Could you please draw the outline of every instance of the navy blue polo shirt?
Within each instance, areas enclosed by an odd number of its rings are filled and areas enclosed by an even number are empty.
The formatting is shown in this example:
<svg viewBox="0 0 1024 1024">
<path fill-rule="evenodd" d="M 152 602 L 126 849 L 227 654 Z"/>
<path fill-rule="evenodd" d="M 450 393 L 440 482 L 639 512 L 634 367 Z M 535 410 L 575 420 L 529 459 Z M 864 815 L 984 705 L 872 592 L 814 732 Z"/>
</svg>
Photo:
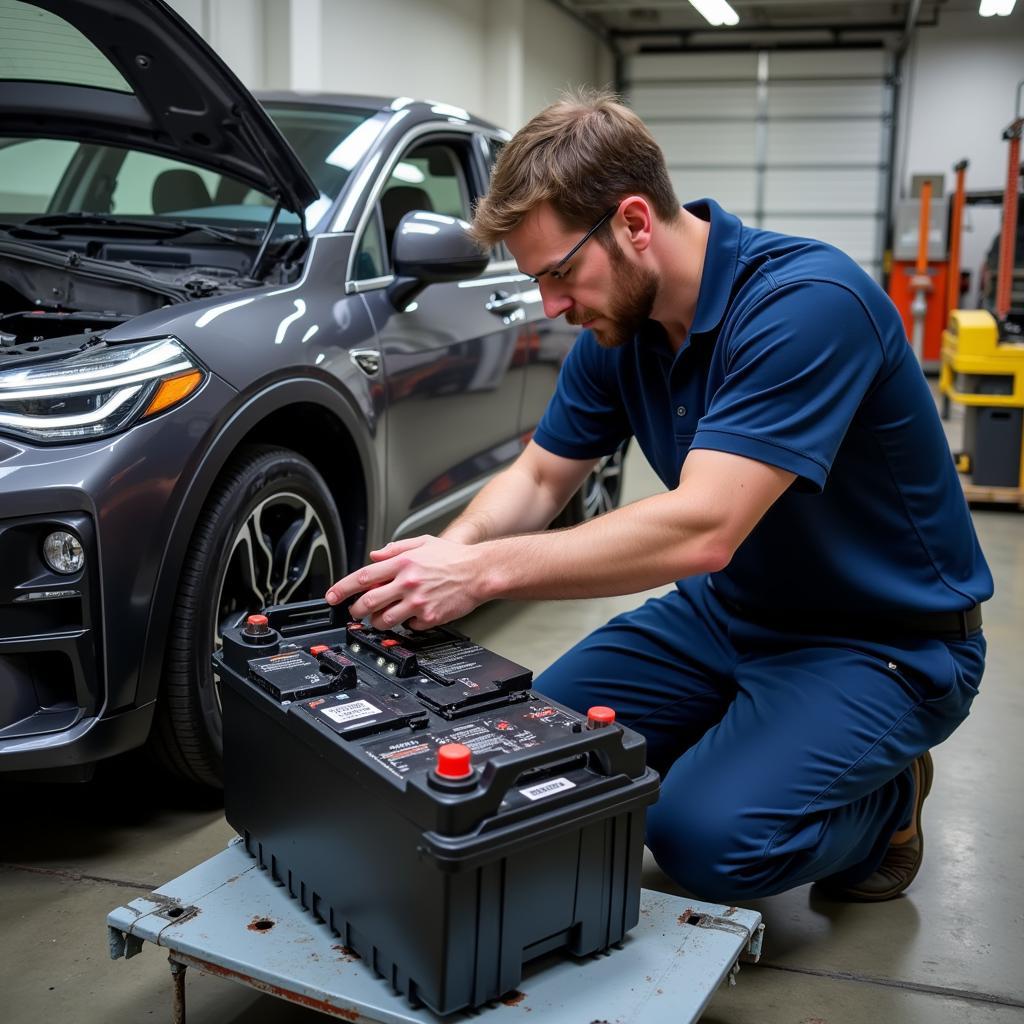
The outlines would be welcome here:
<svg viewBox="0 0 1024 1024">
<path fill-rule="evenodd" d="M 563 457 L 582 459 L 608 454 L 632 434 L 667 489 L 676 487 L 687 452 L 696 448 L 734 453 L 791 471 L 798 479 L 770 509 L 712 583 L 725 598 L 750 607 L 858 612 L 963 610 L 991 596 L 993 588 L 931 394 L 908 343 L 899 314 L 883 291 L 847 255 L 822 242 L 749 228 L 708 198 L 685 206 L 711 226 L 693 326 L 680 350 L 674 354 L 662 326 L 651 320 L 627 345 L 604 350 L 589 330 L 581 333 L 561 369 L 558 385 L 533 439 L 544 448 Z"/>
</svg>

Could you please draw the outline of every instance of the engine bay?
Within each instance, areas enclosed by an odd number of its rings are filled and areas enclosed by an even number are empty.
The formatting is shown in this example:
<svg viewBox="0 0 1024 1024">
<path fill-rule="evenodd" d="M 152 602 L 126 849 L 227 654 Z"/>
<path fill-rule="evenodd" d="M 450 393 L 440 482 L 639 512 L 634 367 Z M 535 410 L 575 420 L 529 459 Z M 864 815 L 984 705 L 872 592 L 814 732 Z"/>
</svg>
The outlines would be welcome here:
<svg viewBox="0 0 1024 1024">
<path fill-rule="evenodd" d="M 133 317 L 176 303 L 227 293 L 265 283 L 287 283 L 297 276 L 299 264 L 276 257 L 258 281 L 250 276 L 256 259 L 258 242 L 250 237 L 199 242 L 176 238 L 124 238 L 89 234 L 83 235 L 39 229 L 40 238 L 22 239 L 37 231 L 22 226 L 0 231 L 0 365 L 9 365 L 11 357 L 38 354 L 42 343 L 70 334 L 87 335 L 105 331 Z M 275 246 L 277 256 L 295 249 L 290 238 Z M 203 237 L 194 231 L 188 238 Z"/>
</svg>

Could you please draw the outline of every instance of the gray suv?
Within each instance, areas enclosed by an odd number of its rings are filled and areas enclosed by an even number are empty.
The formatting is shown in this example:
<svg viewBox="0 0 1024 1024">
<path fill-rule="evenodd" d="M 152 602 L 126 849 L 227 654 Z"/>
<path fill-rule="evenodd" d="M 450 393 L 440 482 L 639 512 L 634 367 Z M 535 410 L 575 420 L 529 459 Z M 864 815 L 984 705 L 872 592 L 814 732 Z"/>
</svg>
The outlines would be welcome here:
<svg viewBox="0 0 1024 1024">
<path fill-rule="evenodd" d="M 545 405 L 574 331 L 543 318 L 539 292 L 501 248 L 481 256 L 465 229 L 505 132 L 446 104 L 347 96 L 252 95 L 176 13 L 159 0 L 0 0 L 0 769 L 86 778 L 94 761 L 146 743 L 181 777 L 216 786 L 220 775 L 220 701 L 209 658 L 223 628 L 260 606 L 315 597 L 387 539 L 436 530 L 523 449 Z M 559 521 L 572 523 L 617 504 L 622 453 L 610 453 Z"/>
</svg>

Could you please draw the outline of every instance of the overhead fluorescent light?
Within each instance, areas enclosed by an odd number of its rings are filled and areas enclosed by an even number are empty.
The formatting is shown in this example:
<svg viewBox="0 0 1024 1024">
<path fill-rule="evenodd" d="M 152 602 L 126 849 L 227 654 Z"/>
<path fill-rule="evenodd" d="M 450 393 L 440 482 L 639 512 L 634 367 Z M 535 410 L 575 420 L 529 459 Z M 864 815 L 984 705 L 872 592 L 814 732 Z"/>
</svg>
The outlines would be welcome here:
<svg viewBox="0 0 1024 1024">
<path fill-rule="evenodd" d="M 713 26 L 735 26 L 739 20 L 738 15 L 726 0 L 689 0 L 692 6 Z M 1006 2 L 1006 0 L 982 0 L 982 4 L 990 2 Z M 1011 6 L 1014 0 L 1010 0 Z"/>
<path fill-rule="evenodd" d="M 1007 16 L 1011 14 L 1015 4 L 1015 0 L 980 0 L 979 13 L 982 17 L 1001 16 Z"/>
</svg>

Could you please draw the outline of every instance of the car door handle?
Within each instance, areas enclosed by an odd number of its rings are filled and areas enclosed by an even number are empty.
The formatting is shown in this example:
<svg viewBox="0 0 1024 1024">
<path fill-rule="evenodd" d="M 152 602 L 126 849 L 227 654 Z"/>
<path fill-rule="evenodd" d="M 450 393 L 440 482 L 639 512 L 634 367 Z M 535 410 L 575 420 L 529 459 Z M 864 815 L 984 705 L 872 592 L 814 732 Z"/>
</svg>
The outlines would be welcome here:
<svg viewBox="0 0 1024 1024">
<path fill-rule="evenodd" d="M 381 363 L 381 356 L 379 351 L 368 349 L 352 349 L 349 354 L 351 360 L 366 376 L 373 377 L 379 372 Z"/>
<path fill-rule="evenodd" d="M 511 296 L 504 292 L 496 291 L 490 297 L 485 306 L 488 312 L 500 317 L 507 324 L 526 318 L 520 295 Z"/>
<path fill-rule="evenodd" d="M 485 306 L 487 310 L 495 315 L 501 316 L 505 316 L 514 311 L 522 308 L 522 302 L 519 295 L 511 296 L 504 292 L 496 291 L 490 297 Z"/>
</svg>

